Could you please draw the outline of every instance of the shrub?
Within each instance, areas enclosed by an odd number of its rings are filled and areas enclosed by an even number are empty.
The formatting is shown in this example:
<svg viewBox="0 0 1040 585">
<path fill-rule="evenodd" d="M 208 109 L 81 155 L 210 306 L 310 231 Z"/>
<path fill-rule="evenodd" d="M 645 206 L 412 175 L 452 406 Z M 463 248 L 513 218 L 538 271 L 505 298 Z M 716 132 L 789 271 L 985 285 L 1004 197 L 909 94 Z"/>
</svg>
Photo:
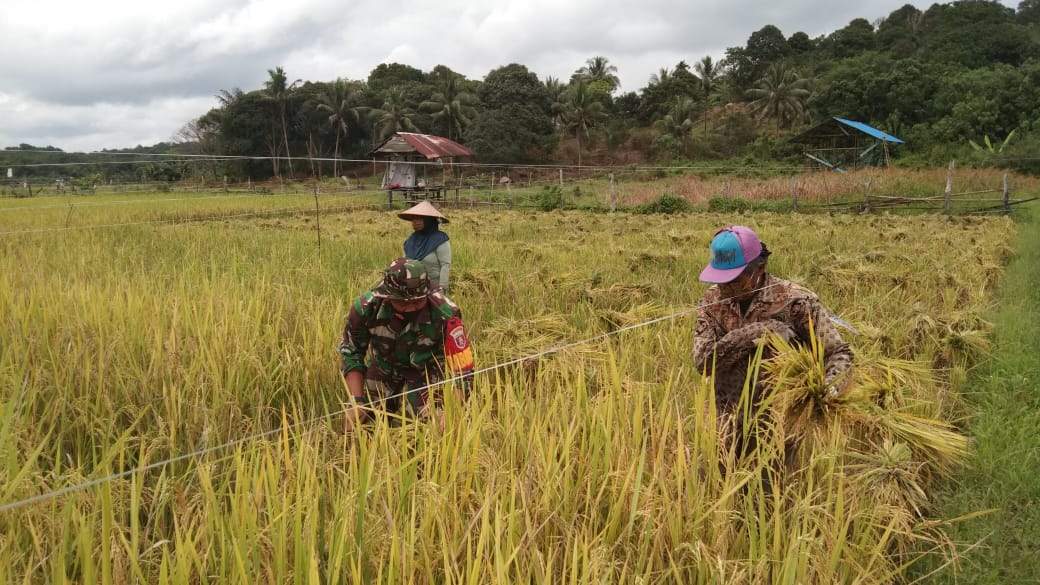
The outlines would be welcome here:
<svg viewBox="0 0 1040 585">
<path fill-rule="evenodd" d="M 545 186 L 536 199 L 536 205 L 539 210 L 548 212 L 562 207 L 562 192 L 559 186 Z"/>
<path fill-rule="evenodd" d="M 708 212 L 741 212 L 750 210 L 752 206 L 749 200 L 739 197 L 734 197 L 712 196 L 708 202 Z"/>
<path fill-rule="evenodd" d="M 754 211 L 763 212 L 788 212 L 792 210 L 792 201 L 785 199 L 770 199 L 754 200 L 738 197 L 733 197 L 713 196 L 708 201 L 708 212 L 715 212 L 741 213 Z"/>
<path fill-rule="evenodd" d="M 686 213 L 692 211 L 692 204 L 684 198 L 679 196 L 673 195 L 668 193 L 664 193 L 655 200 L 638 206 L 634 210 L 635 213 L 648 214 L 658 213 L 663 214 L 671 214 Z"/>
<path fill-rule="evenodd" d="M 663 134 L 654 139 L 651 145 L 651 150 L 659 157 L 666 159 L 673 160 L 681 156 L 683 149 L 683 145 L 681 141 L 671 135 Z"/>
</svg>

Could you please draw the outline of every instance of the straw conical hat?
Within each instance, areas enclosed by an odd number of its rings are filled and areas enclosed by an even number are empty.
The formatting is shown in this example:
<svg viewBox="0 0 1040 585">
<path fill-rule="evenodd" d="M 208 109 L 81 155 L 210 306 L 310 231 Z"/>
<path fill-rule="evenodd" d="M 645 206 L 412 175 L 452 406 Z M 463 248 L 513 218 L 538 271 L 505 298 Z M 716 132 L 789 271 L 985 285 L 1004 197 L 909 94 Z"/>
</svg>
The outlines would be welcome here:
<svg viewBox="0 0 1040 585">
<path fill-rule="evenodd" d="M 449 223 L 448 219 L 435 208 L 432 204 L 427 201 L 422 201 L 412 207 L 398 213 L 399 217 L 407 221 L 411 221 L 413 217 L 430 217 L 439 218 L 441 223 Z"/>
</svg>

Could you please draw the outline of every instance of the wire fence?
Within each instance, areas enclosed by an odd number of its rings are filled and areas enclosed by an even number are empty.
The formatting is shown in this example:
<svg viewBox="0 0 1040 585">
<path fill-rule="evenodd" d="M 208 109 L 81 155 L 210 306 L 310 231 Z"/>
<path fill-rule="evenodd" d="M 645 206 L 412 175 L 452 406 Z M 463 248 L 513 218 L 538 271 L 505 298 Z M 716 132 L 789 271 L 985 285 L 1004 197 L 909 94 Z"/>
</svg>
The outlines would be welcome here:
<svg viewBox="0 0 1040 585">
<path fill-rule="evenodd" d="M 668 194 L 714 211 L 874 212 L 895 211 L 928 211 L 955 214 L 1011 213 L 1015 206 L 1037 199 L 1015 194 L 1007 174 L 989 171 L 984 185 L 969 169 L 955 175 L 952 161 L 942 188 L 942 179 L 933 172 L 912 180 L 900 180 L 898 170 L 871 169 L 852 174 L 839 174 L 796 166 L 775 165 L 741 169 L 709 165 L 666 166 L 518 165 L 462 163 L 414 162 L 422 187 L 391 189 L 384 187 L 380 169 L 386 169 L 386 161 L 338 160 L 345 167 L 340 176 L 297 180 L 231 181 L 226 178 L 198 176 L 178 181 L 101 182 L 85 185 L 63 181 L 10 180 L 0 186 L 0 197 L 65 197 L 103 194 L 126 195 L 188 195 L 202 197 L 276 195 L 322 196 L 365 201 L 364 208 L 376 207 L 382 202 L 387 209 L 425 199 L 451 206 L 514 206 L 524 208 L 603 208 L 613 210 L 643 206 Z M 182 157 L 145 159 L 138 164 L 167 160 L 183 161 Z M 113 160 L 97 164 L 128 164 L 128 160 Z M 952 189 L 963 181 L 963 190 Z"/>
</svg>

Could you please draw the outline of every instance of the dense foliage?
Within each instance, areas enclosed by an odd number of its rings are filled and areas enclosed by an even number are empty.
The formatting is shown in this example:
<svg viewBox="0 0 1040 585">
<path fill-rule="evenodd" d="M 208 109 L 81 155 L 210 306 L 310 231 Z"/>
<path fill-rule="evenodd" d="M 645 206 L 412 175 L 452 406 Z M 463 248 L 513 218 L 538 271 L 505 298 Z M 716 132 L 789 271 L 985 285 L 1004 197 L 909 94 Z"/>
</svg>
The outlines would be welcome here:
<svg viewBox="0 0 1040 585">
<path fill-rule="evenodd" d="M 944 163 L 953 157 L 1036 172 L 1040 164 L 1027 160 L 1040 146 L 1040 30 L 1038 0 L 1023 0 L 1015 11 L 993 0 L 959 0 L 920 10 L 909 4 L 873 22 L 860 17 L 830 34 L 813 39 L 801 31 L 788 35 L 770 23 L 752 33 L 742 46 L 730 47 L 720 63 L 704 56 L 661 68 L 640 91 L 617 95 L 618 73 L 607 57 L 593 56 L 567 80 L 543 79 L 516 62 L 490 71 L 483 80 L 471 80 L 441 64 L 428 73 L 401 63 L 378 64 L 365 80 L 290 81 L 288 72 L 275 66 L 263 88 L 219 90 L 219 106 L 184 125 L 176 145 L 156 145 L 158 152 L 254 158 L 169 169 L 62 167 L 29 167 L 25 175 L 49 178 L 102 172 L 107 179 L 177 180 L 192 172 L 238 180 L 341 174 L 342 161 L 364 160 L 378 143 L 398 130 L 446 135 L 476 150 L 479 162 L 497 164 L 543 162 L 599 164 L 651 161 L 723 159 L 748 155 L 784 158 L 792 149 L 763 147 L 763 139 L 774 145 L 831 116 L 863 121 L 907 141 L 894 155 L 899 163 L 914 165 Z M 42 159 L 29 145 L 21 145 L 22 152 L 4 154 L 7 165 L 25 165 Z M 969 144 L 990 137 L 999 145 L 1015 133 L 1002 152 L 974 151 Z M 327 158 L 319 166 L 294 160 L 307 157 Z"/>
</svg>

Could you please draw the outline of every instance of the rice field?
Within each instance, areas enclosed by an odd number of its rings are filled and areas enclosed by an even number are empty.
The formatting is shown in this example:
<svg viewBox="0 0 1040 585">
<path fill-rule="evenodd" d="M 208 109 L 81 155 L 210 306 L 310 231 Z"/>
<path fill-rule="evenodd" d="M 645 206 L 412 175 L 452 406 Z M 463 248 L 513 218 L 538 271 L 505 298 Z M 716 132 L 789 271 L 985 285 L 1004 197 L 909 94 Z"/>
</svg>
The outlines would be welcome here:
<svg viewBox="0 0 1040 585">
<path fill-rule="evenodd" d="M 930 509 L 929 489 L 959 468 L 972 447 L 960 429 L 966 412 L 961 396 L 968 373 L 988 352 L 988 324 L 982 317 L 1010 254 L 1015 225 L 1008 218 L 693 213 L 673 216 L 470 208 L 447 209 L 454 261 L 451 297 L 462 307 L 481 371 L 468 404 L 449 403 L 443 424 L 376 425 L 355 435 L 340 432 L 344 396 L 336 348 L 348 305 L 398 253 L 410 227 L 388 211 L 359 208 L 334 196 L 161 196 L 0 199 L 0 523 L 0 583 L 199 583 L 893 583 L 920 557 L 953 558 L 965 551 L 946 537 L 948 522 Z M 840 400 L 820 396 L 818 358 L 809 347 L 760 364 L 778 388 L 768 407 L 754 413 L 764 432 L 757 453 L 739 461 L 717 440 L 710 384 L 692 365 L 693 307 L 706 286 L 697 281 L 713 231 L 732 222 L 752 226 L 773 251 L 770 272 L 809 286 L 860 333 L 846 335 L 857 356 L 856 377 Z M 797 468 L 780 474 L 775 463 L 792 437 L 801 443 Z"/>
</svg>

